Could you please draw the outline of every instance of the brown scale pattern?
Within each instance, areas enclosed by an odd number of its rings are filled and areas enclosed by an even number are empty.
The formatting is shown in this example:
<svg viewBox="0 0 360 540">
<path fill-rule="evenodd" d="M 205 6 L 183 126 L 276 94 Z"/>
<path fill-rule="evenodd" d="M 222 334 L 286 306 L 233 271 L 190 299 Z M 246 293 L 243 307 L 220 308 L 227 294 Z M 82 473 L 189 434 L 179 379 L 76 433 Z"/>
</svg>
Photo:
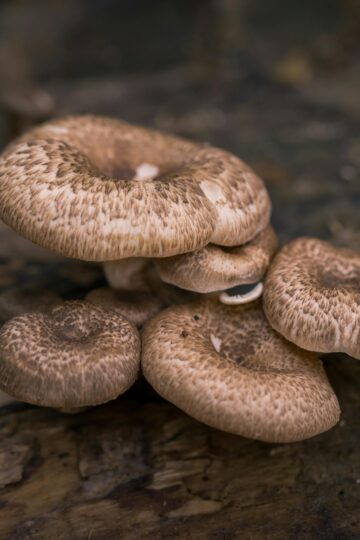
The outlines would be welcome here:
<svg viewBox="0 0 360 540">
<path fill-rule="evenodd" d="M 61 297 L 53 291 L 40 289 L 28 289 L 20 287 L 15 287 L 4 290 L 0 292 L 0 321 L 5 321 L 11 318 L 31 311 L 34 312 L 42 312 L 47 311 L 57 304 L 61 303 Z"/>
<path fill-rule="evenodd" d="M 203 293 L 213 292 L 233 287 L 237 285 L 254 283 L 262 279 L 277 248 L 277 238 L 272 226 L 270 224 L 250 242 L 243 245 L 230 248 L 224 248 L 210 244 L 199 250 L 192 252 L 168 258 L 158 259 L 156 263 L 161 277 L 164 281 L 185 289 Z"/>
<path fill-rule="evenodd" d="M 267 225 L 270 213 L 270 201 L 263 183 L 241 160 L 222 150 L 198 144 L 115 120 L 98 117 L 85 116 L 54 120 L 32 130 L 9 145 L 0 159 L 0 217 L 20 234 L 36 243 L 66 256 L 88 260 L 108 261 L 132 256 L 161 257 L 195 250 L 211 242 L 232 246 L 237 241 L 246 242 Z M 158 167 L 160 173 L 156 178 L 142 181 L 131 179 L 135 169 L 144 162 Z M 210 182 L 210 191 L 215 187 L 216 200 L 204 192 L 204 182 Z"/>
<path fill-rule="evenodd" d="M 116 290 L 104 287 L 90 291 L 86 296 L 86 300 L 95 304 L 100 305 L 126 318 L 136 325 L 139 329 L 145 322 L 159 312 L 163 305 L 160 299 L 148 292 L 144 291 L 136 291 Z"/>
<path fill-rule="evenodd" d="M 69 409 L 103 403 L 115 398 L 129 388 L 137 378 L 140 361 L 140 337 L 135 327 L 128 320 L 113 312 L 89 303 L 76 301 L 66 302 L 47 313 L 30 313 L 8 320 L 0 330 L 0 389 L 16 399 L 38 405 Z"/>
<path fill-rule="evenodd" d="M 288 442 L 305 439 L 327 430 L 338 422 L 340 412 L 337 399 L 328 381 L 320 361 L 314 354 L 301 350 L 277 334 L 269 325 L 258 302 L 241 306 L 229 307 L 212 300 L 205 300 L 169 308 L 159 314 L 145 325 L 143 336 L 142 368 L 145 376 L 158 393 L 195 418 L 213 427 L 247 437 L 272 442 Z M 220 352 L 216 350 L 212 340 L 214 336 L 220 345 Z"/>
<path fill-rule="evenodd" d="M 272 326 L 289 340 L 306 349 L 321 352 L 344 352 L 360 360 L 360 254 L 348 249 L 339 249 L 321 240 L 309 238 L 300 238 L 288 244 L 278 253 L 270 267 L 265 283 L 263 299 L 266 316 Z"/>
</svg>

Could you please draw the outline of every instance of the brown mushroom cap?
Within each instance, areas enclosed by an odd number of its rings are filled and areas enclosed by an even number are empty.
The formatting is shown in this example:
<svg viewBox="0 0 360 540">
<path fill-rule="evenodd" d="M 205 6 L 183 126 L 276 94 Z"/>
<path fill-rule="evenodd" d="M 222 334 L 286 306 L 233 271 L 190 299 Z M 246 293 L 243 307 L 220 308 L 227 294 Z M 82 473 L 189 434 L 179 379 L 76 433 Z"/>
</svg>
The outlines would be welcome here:
<svg viewBox="0 0 360 540">
<path fill-rule="evenodd" d="M 0 292 L 0 321 L 6 321 L 11 318 L 28 312 L 46 312 L 56 305 L 62 302 L 61 297 L 53 291 L 42 289 L 29 289 L 22 287 L 15 287 Z"/>
<path fill-rule="evenodd" d="M 213 427 L 247 437 L 270 442 L 288 442 L 305 439 L 331 428 L 339 419 L 339 405 L 321 363 L 314 354 L 301 350 L 278 335 L 269 325 L 259 304 L 255 303 L 230 308 L 212 300 L 205 300 L 191 304 L 172 307 L 160 313 L 145 326 L 143 337 L 142 368 L 145 376 L 158 393 L 195 418 Z"/>
<path fill-rule="evenodd" d="M 47 313 L 31 313 L 14 318 L 4 324 L 0 331 L 0 389 L 17 399 L 37 405 L 68 409 L 103 403 L 115 398 L 129 388 L 137 378 L 140 362 L 140 338 L 136 329 L 128 320 L 113 312 L 87 302 L 66 302 Z"/>
<path fill-rule="evenodd" d="M 8 146 L 0 160 L 0 217 L 17 232 L 36 243 L 66 256 L 87 260 L 107 261 L 131 257 L 164 257 L 199 249 L 210 242 L 221 245 L 247 242 L 268 224 L 270 212 L 270 200 L 263 183 L 246 164 L 232 154 L 217 148 L 198 144 L 116 120 L 86 116 L 54 120 L 32 130 Z"/>
<path fill-rule="evenodd" d="M 192 252 L 168 258 L 157 259 L 156 264 L 161 277 L 164 281 L 185 289 L 203 293 L 218 291 L 234 287 L 241 284 L 251 284 L 261 280 L 277 247 L 277 237 L 271 225 L 269 225 L 252 240 L 245 244 L 236 247 L 226 248 L 210 244 L 199 250 Z"/>
<path fill-rule="evenodd" d="M 360 254 L 352 250 L 336 248 L 326 242 L 312 238 L 299 238 L 284 246 L 274 259 L 266 278 L 263 297 L 265 313 L 272 327 L 288 339 L 304 349 L 327 353 L 334 352 L 344 352 L 360 360 Z"/>
<path fill-rule="evenodd" d="M 149 292 L 143 291 L 126 291 L 114 290 L 110 288 L 103 287 L 90 291 L 86 297 L 87 301 L 100 305 L 128 319 L 139 328 L 149 319 L 158 313 L 163 306 L 161 300 Z"/>
</svg>

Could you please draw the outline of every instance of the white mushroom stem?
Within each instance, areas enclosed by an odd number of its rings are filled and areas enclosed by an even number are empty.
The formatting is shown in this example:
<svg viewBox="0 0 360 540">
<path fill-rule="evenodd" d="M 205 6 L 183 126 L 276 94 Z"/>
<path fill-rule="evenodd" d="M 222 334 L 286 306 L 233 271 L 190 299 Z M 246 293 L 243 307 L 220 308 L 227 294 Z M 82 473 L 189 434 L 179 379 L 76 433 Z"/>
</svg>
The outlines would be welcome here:
<svg viewBox="0 0 360 540">
<path fill-rule="evenodd" d="M 245 294 L 230 295 L 225 291 L 220 294 L 219 299 L 223 304 L 230 305 L 238 305 L 247 303 L 251 302 L 255 300 L 261 296 L 263 291 L 263 283 L 259 282 L 252 290 Z"/>
<path fill-rule="evenodd" d="M 140 290 L 147 289 L 143 276 L 143 270 L 148 261 L 146 258 L 127 258 L 121 260 L 104 262 L 103 265 L 105 275 L 111 287 L 115 289 L 130 290 Z"/>
<path fill-rule="evenodd" d="M 0 391 L 0 407 L 11 404 L 12 403 L 17 402 L 19 401 L 15 399 L 4 392 Z"/>
</svg>

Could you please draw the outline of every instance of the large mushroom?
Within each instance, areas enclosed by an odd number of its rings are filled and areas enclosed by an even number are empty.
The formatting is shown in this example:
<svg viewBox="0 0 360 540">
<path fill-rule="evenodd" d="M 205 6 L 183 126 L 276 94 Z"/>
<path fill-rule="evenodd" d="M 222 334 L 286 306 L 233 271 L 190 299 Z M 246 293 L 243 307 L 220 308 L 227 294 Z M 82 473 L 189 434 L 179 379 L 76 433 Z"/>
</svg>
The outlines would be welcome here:
<svg viewBox="0 0 360 540">
<path fill-rule="evenodd" d="M 45 313 L 30 313 L 16 317 L 6 322 L 0 330 L 0 390 L 15 398 L 32 404 L 69 410 L 87 406 L 100 404 L 116 398 L 130 387 L 135 381 L 138 375 L 140 364 L 140 337 L 134 325 L 123 317 L 100 306 L 78 301 L 64 303 Z"/>
<path fill-rule="evenodd" d="M 258 302 L 231 308 L 213 300 L 208 299 L 190 304 L 168 308 L 159 314 L 145 325 L 143 337 L 142 367 L 145 377 L 158 393 L 195 418 L 213 427 L 247 437 L 272 442 L 289 442 L 305 439 L 327 430 L 336 424 L 340 413 L 337 399 L 328 381 L 321 363 L 314 354 L 301 350 L 277 334 L 269 325 Z"/>
<path fill-rule="evenodd" d="M 284 246 L 274 259 L 267 276 L 264 289 L 264 307 L 266 315 L 272 327 L 288 339 L 304 349 L 325 353 L 336 352 L 344 352 L 360 360 L 360 254 L 349 249 L 337 248 L 326 242 L 312 238 L 299 238 Z"/>
<path fill-rule="evenodd" d="M 277 240 L 273 227 L 269 225 L 249 242 L 239 246 L 227 248 L 210 244 L 199 250 L 192 252 L 168 258 L 157 259 L 156 263 L 160 276 L 164 281 L 185 289 L 201 293 L 209 293 L 217 291 L 223 291 L 219 297 L 223 303 L 234 304 L 246 303 L 255 299 L 262 294 L 262 285 L 261 280 L 268 267 L 277 247 Z M 244 295 L 237 288 L 238 294 L 230 294 L 223 290 L 235 288 L 242 285 L 251 285 Z"/>
<path fill-rule="evenodd" d="M 33 129 L 9 145 L 0 159 L 0 217 L 17 232 L 33 242 L 65 256 L 91 261 L 109 262 L 136 257 L 167 257 L 203 248 L 209 243 L 229 247 L 249 242 L 268 225 L 270 212 L 270 200 L 263 183 L 245 163 L 226 151 L 107 118 L 85 116 L 54 120 Z"/>
</svg>

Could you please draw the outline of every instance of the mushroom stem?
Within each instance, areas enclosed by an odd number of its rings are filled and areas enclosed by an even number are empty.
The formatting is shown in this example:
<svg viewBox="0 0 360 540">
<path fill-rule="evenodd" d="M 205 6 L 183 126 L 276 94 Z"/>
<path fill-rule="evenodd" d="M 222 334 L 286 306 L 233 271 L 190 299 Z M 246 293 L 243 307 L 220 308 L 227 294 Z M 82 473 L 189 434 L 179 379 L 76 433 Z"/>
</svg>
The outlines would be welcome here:
<svg viewBox="0 0 360 540">
<path fill-rule="evenodd" d="M 148 288 L 145 281 L 143 271 L 148 261 L 146 258 L 129 258 L 113 261 L 108 261 L 103 263 L 104 271 L 106 277 L 111 287 L 115 289 L 128 290 L 147 290 Z"/>
</svg>

